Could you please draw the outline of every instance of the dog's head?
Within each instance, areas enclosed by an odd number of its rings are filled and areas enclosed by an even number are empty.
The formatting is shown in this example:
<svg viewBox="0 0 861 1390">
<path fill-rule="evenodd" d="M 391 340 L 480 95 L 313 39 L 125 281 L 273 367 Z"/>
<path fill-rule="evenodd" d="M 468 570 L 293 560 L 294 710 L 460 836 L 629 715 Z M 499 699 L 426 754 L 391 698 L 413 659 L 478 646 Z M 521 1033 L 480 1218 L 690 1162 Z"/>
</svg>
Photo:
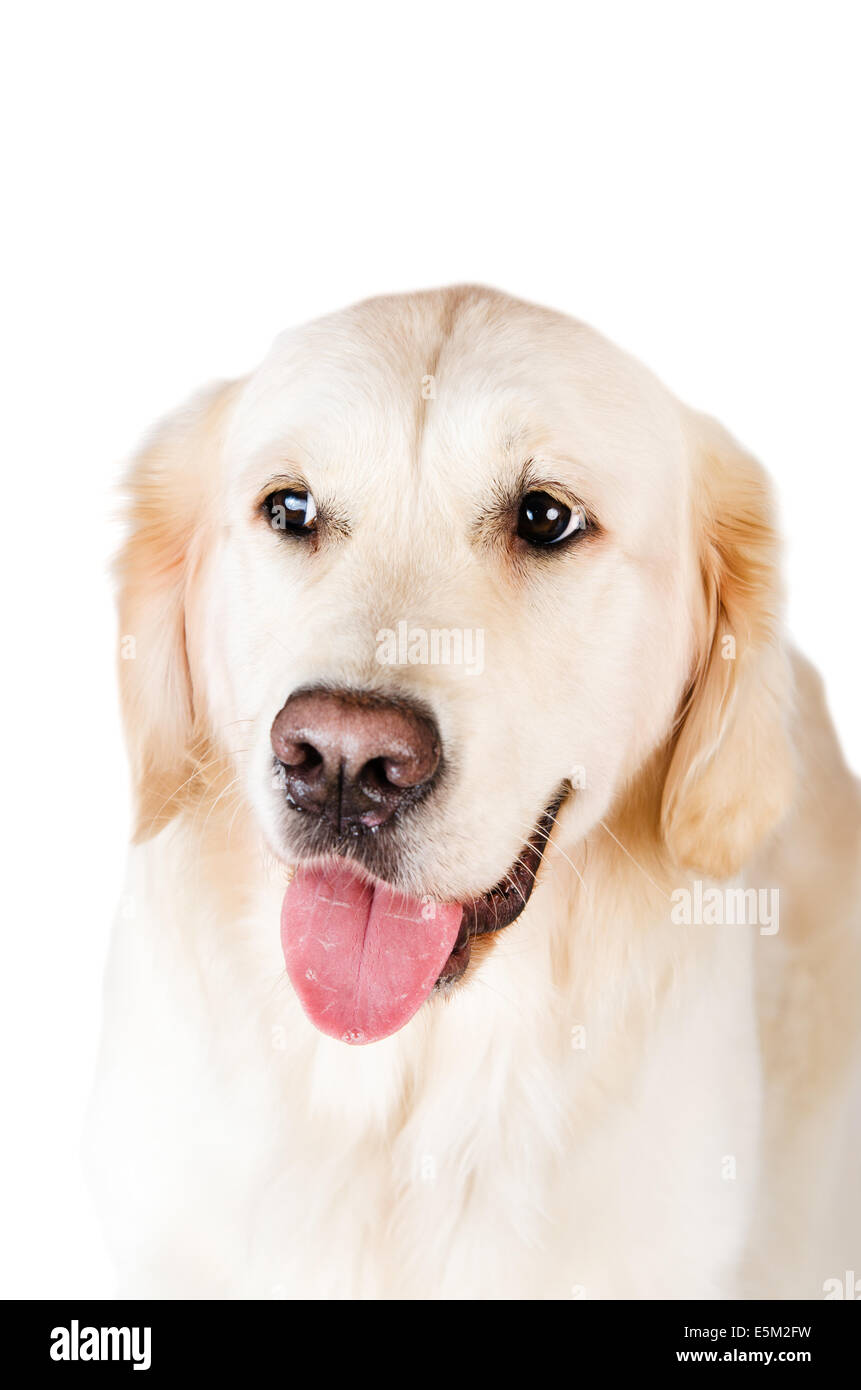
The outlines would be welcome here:
<svg viewBox="0 0 861 1390">
<path fill-rule="evenodd" d="M 718 427 L 682 407 L 650 374 L 591 330 L 556 314 L 478 288 L 378 299 L 282 337 L 250 379 L 210 391 L 164 425 L 133 468 L 131 528 L 120 566 L 123 634 L 136 658 L 121 662 L 126 715 L 138 793 L 138 836 L 151 836 L 192 800 L 215 793 L 208 769 L 227 766 L 272 852 L 299 870 L 285 900 L 284 937 L 289 972 L 308 1012 L 324 1030 L 358 1041 L 381 1036 L 406 1022 L 435 984 L 463 974 L 474 938 L 510 923 L 524 909 L 557 817 L 573 846 L 625 795 L 647 765 L 660 768 L 654 831 L 675 863 L 723 876 L 738 868 L 780 816 L 787 798 L 786 677 L 774 630 L 777 589 L 768 491 L 761 471 Z"/>
</svg>

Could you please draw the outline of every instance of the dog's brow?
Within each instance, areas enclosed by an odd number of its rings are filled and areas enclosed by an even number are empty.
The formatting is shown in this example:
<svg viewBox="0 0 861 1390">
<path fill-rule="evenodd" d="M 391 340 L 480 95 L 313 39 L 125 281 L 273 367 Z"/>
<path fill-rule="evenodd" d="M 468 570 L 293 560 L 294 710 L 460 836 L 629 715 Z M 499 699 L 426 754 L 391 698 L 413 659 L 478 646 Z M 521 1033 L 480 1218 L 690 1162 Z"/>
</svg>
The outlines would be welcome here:
<svg viewBox="0 0 861 1390">
<path fill-rule="evenodd" d="M 500 469 L 491 482 L 487 499 L 480 508 L 473 525 L 473 537 L 480 543 L 485 543 L 494 537 L 502 520 L 514 510 L 534 479 L 534 459 L 530 457 L 514 466 L 511 471 Z"/>
</svg>

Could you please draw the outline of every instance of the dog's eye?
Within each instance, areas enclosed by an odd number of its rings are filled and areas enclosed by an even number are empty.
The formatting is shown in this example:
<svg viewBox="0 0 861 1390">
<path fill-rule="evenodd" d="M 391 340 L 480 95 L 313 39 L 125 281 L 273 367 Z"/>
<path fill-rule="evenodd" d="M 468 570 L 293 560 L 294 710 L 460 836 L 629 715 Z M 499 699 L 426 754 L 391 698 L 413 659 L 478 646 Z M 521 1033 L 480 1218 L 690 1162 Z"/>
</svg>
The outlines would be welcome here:
<svg viewBox="0 0 861 1390">
<path fill-rule="evenodd" d="M 554 545 L 578 532 L 587 530 L 587 518 L 583 507 L 571 508 L 545 492 L 538 491 L 525 494 L 520 504 L 516 534 L 531 544 L 538 546 Z"/>
<path fill-rule="evenodd" d="M 279 490 L 268 495 L 263 504 L 263 510 L 273 529 L 304 535 L 313 533 L 316 529 L 317 510 L 313 496 L 305 490 L 296 488 L 288 488 Z"/>
</svg>

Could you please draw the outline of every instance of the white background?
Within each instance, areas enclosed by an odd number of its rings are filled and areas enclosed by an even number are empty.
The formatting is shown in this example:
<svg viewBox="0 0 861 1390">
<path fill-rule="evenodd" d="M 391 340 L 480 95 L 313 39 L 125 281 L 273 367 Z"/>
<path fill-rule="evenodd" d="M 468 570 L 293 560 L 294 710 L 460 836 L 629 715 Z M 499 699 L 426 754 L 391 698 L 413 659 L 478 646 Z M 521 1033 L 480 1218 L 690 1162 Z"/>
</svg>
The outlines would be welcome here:
<svg viewBox="0 0 861 1390">
<path fill-rule="evenodd" d="M 153 419 L 201 382 L 251 368 L 279 329 L 373 293 L 475 279 L 584 317 L 641 357 L 685 399 L 718 415 L 767 464 L 777 482 L 787 542 L 791 630 L 826 675 L 834 713 L 852 764 L 861 767 L 858 695 L 859 408 L 858 7 L 851 3 L 695 3 L 312 3 L 93 3 L 17 5 L 2 34 L 3 225 L 3 586 L 8 628 L 4 644 L 2 1071 L 3 1292 L 18 1296 L 110 1293 L 110 1273 L 79 1173 L 78 1142 L 98 1032 L 100 973 L 127 840 L 127 785 L 114 696 L 114 629 L 106 559 L 115 541 L 111 493 L 121 462 Z"/>
</svg>

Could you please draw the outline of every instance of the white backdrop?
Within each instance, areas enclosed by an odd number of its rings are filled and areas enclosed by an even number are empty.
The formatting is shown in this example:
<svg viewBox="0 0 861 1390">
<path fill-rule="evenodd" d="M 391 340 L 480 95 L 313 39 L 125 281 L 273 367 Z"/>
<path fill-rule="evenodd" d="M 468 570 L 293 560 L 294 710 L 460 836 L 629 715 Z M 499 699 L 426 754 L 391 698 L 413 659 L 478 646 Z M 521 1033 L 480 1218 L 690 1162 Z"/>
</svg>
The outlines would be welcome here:
<svg viewBox="0 0 861 1390">
<path fill-rule="evenodd" d="M 613 3 L 314 3 L 78 3 L 7 8 L 0 77 L 4 150 L 3 436 L 5 664 L 3 1041 L 2 1292 L 12 1296 L 110 1293 L 110 1271 L 79 1174 L 78 1145 L 98 1029 L 100 975 L 127 834 L 127 785 L 114 696 L 112 603 L 105 569 L 114 538 L 111 491 L 121 463 L 151 420 L 202 382 L 251 368 L 279 329 L 373 293 L 476 279 L 583 317 L 641 357 L 683 398 L 717 415 L 770 467 L 778 486 L 788 547 L 790 627 L 826 675 L 833 711 L 854 768 L 861 768 L 858 640 L 859 406 L 858 6 L 831 0 Z"/>
</svg>

